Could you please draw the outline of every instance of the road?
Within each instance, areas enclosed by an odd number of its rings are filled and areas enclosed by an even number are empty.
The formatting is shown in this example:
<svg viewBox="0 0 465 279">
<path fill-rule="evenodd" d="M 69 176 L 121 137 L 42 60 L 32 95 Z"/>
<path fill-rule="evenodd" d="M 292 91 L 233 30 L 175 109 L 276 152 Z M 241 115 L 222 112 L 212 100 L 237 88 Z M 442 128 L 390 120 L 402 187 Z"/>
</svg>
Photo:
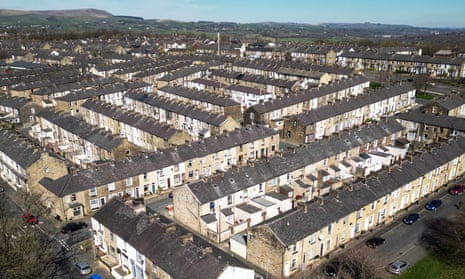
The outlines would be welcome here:
<svg viewBox="0 0 465 279">
<path fill-rule="evenodd" d="M 83 278 L 74 267 L 74 263 L 78 261 L 85 261 L 91 266 L 95 273 L 99 274 L 105 279 L 113 278 L 103 265 L 96 260 L 95 252 L 91 244 L 92 234 L 89 227 L 67 234 L 61 234 L 60 229 L 65 223 L 61 223 L 51 216 L 45 215 L 38 216 L 39 224 L 32 226 L 28 224 L 22 223 L 21 217 L 24 211 L 22 204 L 22 199 L 19 192 L 14 191 L 6 182 L 0 179 L 0 184 L 6 191 L 0 192 L 1 198 L 2 214 L 7 217 L 18 220 L 19 228 L 20 231 L 31 230 L 35 230 L 39 233 L 44 234 L 51 240 L 52 250 L 59 261 L 48 270 L 49 274 L 48 278 L 58 278 L 62 279 Z M 89 218 L 82 220 L 89 224 Z"/>
<path fill-rule="evenodd" d="M 455 196 L 449 195 L 444 189 L 433 197 L 433 196 L 406 211 L 398 216 L 397 220 L 364 238 L 364 240 L 374 236 L 380 236 L 386 239 L 385 243 L 376 249 L 372 249 L 365 246 L 362 240 L 358 245 L 360 248 L 368 253 L 374 253 L 374 255 L 379 261 L 381 272 L 386 272 L 385 267 L 390 263 L 398 259 L 405 260 L 412 264 L 417 262 L 429 253 L 421 246 L 420 241 L 421 236 L 425 229 L 427 221 L 435 218 L 450 217 L 460 213 L 454 205 L 460 201 L 465 202 L 465 195 Z M 436 211 L 431 211 L 424 209 L 424 204 L 434 198 L 440 198 L 443 202 L 442 206 Z M 419 213 L 420 218 L 417 222 L 411 225 L 407 225 L 402 222 L 402 217 L 413 212 Z M 371 252 L 367 251 L 374 250 Z"/>
</svg>

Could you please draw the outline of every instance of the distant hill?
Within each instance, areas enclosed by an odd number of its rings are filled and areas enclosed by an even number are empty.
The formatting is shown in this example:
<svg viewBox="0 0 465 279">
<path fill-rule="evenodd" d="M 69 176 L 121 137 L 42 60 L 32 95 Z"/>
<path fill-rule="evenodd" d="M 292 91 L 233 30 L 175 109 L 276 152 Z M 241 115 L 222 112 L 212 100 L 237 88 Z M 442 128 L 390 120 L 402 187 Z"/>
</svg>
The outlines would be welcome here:
<svg viewBox="0 0 465 279">
<path fill-rule="evenodd" d="M 36 32 L 37 30 L 54 32 L 99 31 L 139 32 L 155 34 L 201 34 L 215 39 L 219 31 L 223 38 L 236 39 L 253 38 L 254 40 L 302 43 L 325 42 L 356 42 L 360 40 L 390 40 L 394 43 L 402 41 L 405 45 L 409 43 L 414 45 L 423 42 L 433 43 L 438 42 L 453 42 L 462 41 L 465 36 L 465 29 L 429 28 L 405 25 L 372 23 L 368 22 L 362 23 L 333 23 L 313 24 L 286 22 L 262 22 L 250 23 L 228 22 L 218 22 L 202 20 L 194 21 L 180 21 L 168 19 L 147 19 L 126 15 L 113 15 L 107 11 L 94 9 L 50 10 L 32 11 L 0 9 L 0 33 L 14 31 Z"/>
<path fill-rule="evenodd" d="M 0 16 L 11 16 L 34 15 L 53 16 L 76 17 L 84 17 L 107 18 L 114 16 L 110 13 L 102 10 L 92 9 L 82 9 L 60 10 L 44 10 L 34 11 L 16 10 L 0 9 Z"/>
</svg>

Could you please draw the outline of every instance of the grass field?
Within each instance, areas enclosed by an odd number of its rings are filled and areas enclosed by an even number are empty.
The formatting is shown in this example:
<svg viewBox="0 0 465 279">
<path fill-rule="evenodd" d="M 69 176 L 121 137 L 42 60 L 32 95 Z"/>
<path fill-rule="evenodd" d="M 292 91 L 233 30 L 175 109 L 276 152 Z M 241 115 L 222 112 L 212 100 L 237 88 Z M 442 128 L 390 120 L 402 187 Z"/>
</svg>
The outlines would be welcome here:
<svg viewBox="0 0 465 279">
<path fill-rule="evenodd" d="M 417 263 L 413 266 L 406 272 L 399 277 L 395 277 L 393 278 L 408 279 L 461 279 L 465 278 L 465 266 L 449 265 L 440 260 L 434 256 L 429 255 Z"/>
<path fill-rule="evenodd" d="M 416 93 L 415 98 L 420 99 L 427 100 L 431 100 L 437 97 L 438 96 L 433 94 L 422 92 L 417 92 L 417 95 Z"/>
</svg>

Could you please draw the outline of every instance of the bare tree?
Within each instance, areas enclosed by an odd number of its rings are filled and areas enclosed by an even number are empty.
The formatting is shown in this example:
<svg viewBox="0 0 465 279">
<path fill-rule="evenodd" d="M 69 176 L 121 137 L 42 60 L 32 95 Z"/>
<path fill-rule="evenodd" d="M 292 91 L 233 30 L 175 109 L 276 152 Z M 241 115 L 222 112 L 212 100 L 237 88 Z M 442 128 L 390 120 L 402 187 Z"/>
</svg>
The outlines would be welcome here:
<svg viewBox="0 0 465 279">
<path fill-rule="evenodd" d="M 418 75 L 414 78 L 413 83 L 414 86 L 417 91 L 425 91 L 427 87 L 427 82 L 428 82 L 430 78 L 429 75 L 424 74 L 422 75 Z"/>
<path fill-rule="evenodd" d="M 8 217 L 7 211 L 5 207 L 6 201 L 6 196 L 1 194 L 0 199 L 0 279 L 33 278 L 62 278 L 64 274 L 69 273 L 69 270 L 61 270 L 70 266 L 68 259 L 80 251 L 67 251 L 52 237 L 43 231 L 28 224 L 23 223 L 18 217 Z"/>
<path fill-rule="evenodd" d="M 465 210 L 463 208 L 457 208 L 462 211 L 460 214 L 452 218 L 440 218 L 428 221 L 425 232 L 423 234 L 421 239 L 424 246 L 445 261 L 461 265 L 465 264 Z"/>
<path fill-rule="evenodd" d="M 351 248 L 339 252 L 333 257 L 329 259 L 326 263 L 322 263 L 319 267 L 313 270 L 308 274 L 304 274 L 301 276 L 295 278 L 316 278 L 314 279 L 323 278 L 327 278 L 324 273 L 331 271 L 335 273 L 334 278 L 338 279 L 342 278 L 347 279 L 377 279 L 384 278 L 385 272 L 379 272 L 380 270 L 384 270 L 385 267 L 383 263 L 379 258 L 375 256 L 372 250 L 365 248 Z"/>
</svg>

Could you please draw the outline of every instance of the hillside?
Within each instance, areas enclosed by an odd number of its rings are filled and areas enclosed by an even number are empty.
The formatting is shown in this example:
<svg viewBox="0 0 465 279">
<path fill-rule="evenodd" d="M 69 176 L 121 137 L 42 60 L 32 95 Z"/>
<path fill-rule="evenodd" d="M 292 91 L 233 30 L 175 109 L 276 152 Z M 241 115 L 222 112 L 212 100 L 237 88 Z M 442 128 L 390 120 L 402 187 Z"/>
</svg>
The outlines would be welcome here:
<svg viewBox="0 0 465 279">
<path fill-rule="evenodd" d="M 270 22 L 245 23 L 229 22 L 197 21 L 188 22 L 165 19 L 145 19 L 128 15 L 121 15 L 115 16 L 106 11 L 94 9 L 86 9 L 43 11 L 24 11 L 0 9 L 0 32 L 22 31 L 29 32 L 46 31 L 62 33 L 82 31 L 102 31 L 137 32 L 156 34 L 179 34 L 198 35 L 216 38 L 218 31 L 225 38 L 237 40 L 248 39 L 267 41 L 302 43 L 327 42 L 344 44 L 361 41 L 371 41 L 379 43 L 385 40 L 391 40 L 396 45 L 418 45 L 425 50 L 425 45 L 437 45 L 439 41 L 446 43 L 443 47 L 458 47 L 457 42 L 462 42 L 465 37 L 464 29 L 427 28 L 404 25 L 369 23 L 327 23 L 316 25 L 312 24 L 285 22 L 287 23 L 268 21 Z"/>
<path fill-rule="evenodd" d="M 114 16 L 107 12 L 102 10 L 92 9 L 83 9 L 61 10 L 48 10 L 32 11 L 16 10 L 0 9 L 0 16 L 12 16 L 35 15 L 52 16 L 75 17 L 85 17 L 106 18 Z"/>
</svg>

